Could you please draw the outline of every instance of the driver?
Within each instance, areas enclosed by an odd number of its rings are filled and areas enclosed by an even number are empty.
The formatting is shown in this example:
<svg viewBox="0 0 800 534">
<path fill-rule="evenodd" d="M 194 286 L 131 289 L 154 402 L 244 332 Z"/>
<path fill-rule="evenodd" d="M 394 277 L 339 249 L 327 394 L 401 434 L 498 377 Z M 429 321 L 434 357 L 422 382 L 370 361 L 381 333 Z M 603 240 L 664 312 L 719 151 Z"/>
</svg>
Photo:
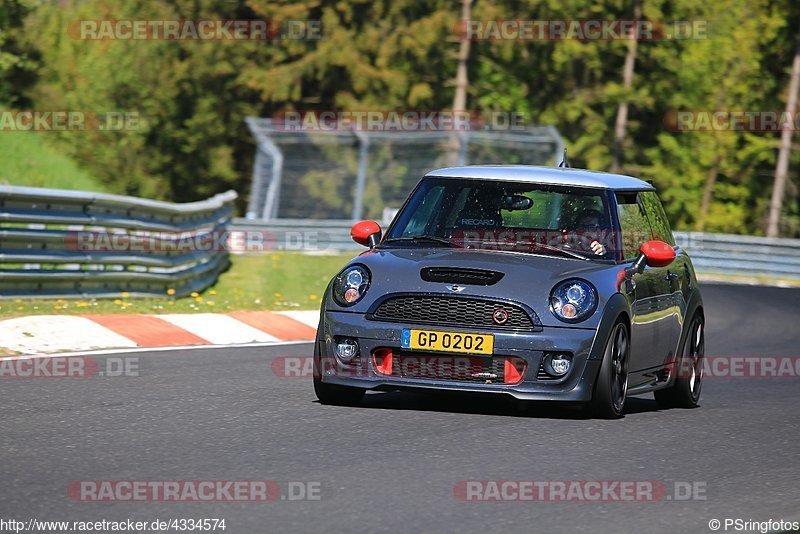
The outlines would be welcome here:
<svg viewBox="0 0 800 534">
<path fill-rule="evenodd" d="M 602 222 L 604 218 L 601 212 L 595 209 L 585 209 L 577 220 L 576 229 L 582 233 L 595 232 L 599 232 L 603 230 Z M 590 251 L 599 256 L 604 256 L 607 252 L 606 246 L 596 239 L 593 239 L 589 245 Z M 579 242 L 583 243 L 583 239 Z"/>
</svg>

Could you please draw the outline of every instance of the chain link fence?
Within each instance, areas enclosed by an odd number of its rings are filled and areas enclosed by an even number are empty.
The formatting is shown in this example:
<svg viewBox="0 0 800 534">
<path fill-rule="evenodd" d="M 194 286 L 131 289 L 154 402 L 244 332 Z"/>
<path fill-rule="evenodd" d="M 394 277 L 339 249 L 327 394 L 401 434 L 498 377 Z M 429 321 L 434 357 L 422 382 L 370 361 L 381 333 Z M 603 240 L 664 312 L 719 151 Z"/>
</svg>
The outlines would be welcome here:
<svg viewBox="0 0 800 534">
<path fill-rule="evenodd" d="M 356 220 L 366 218 L 388 221 L 402 204 L 412 187 L 427 171 L 448 166 L 454 132 L 442 131 L 411 132 L 323 131 L 287 131 L 276 126 L 271 119 L 249 117 L 247 123 L 257 143 L 252 185 L 248 206 L 247 220 L 299 219 L 323 219 Z M 543 126 L 523 129 L 463 131 L 456 133 L 459 141 L 458 165 L 477 164 L 514 164 L 553 165 L 559 163 L 563 147 L 563 141 L 554 126 Z"/>
</svg>

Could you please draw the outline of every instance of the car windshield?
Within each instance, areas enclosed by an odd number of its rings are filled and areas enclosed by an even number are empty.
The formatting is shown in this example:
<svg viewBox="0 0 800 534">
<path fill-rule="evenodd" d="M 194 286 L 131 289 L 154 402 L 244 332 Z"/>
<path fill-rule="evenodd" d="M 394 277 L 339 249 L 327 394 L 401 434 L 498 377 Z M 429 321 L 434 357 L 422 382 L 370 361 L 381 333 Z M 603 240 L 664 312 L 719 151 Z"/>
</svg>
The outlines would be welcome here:
<svg viewBox="0 0 800 534">
<path fill-rule="evenodd" d="M 614 242 L 607 194 L 603 190 L 488 180 L 439 178 L 431 177 L 423 180 L 397 218 L 383 241 L 383 246 L 435 246 L 548 254 L 584 259 L 614 259 Z"/>
</svg>

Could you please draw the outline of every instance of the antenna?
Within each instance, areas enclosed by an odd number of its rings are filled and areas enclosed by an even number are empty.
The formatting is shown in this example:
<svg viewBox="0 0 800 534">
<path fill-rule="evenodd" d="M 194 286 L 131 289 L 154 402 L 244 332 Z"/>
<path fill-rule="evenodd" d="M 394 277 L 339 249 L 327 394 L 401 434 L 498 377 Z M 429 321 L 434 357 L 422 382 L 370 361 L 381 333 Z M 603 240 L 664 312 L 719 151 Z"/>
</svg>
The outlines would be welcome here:
<svg viewBox="0 0 800 534">
<path fill-rule="evenodd" d="M 563 151 L 563 158 L 561 162 L 558 166 L 560 168 L 570 168 L 570 166 L 567 157 L 567 148 L 565 147 Z"/>
</svg>

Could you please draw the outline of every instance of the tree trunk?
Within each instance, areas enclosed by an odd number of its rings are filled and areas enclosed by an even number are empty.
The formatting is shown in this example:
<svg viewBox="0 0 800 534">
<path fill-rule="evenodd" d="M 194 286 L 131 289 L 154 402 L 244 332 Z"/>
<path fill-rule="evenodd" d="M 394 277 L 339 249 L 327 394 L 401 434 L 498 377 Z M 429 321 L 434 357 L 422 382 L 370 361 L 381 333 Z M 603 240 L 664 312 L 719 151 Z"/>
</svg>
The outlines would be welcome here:
<svg viewBox="0 0 800 534">
<path fill-rule="evenodd" d="M 462 0 L 462 8 L 461 21 L 464 26 L 461 36 L 456 77 L 455 92 L 453 104 L 453 112 L 462 112 L 466 111 L 466 106 L 468 83 L 467 63 L 469 58 L 471 41 L 467 29 L 468 22 L 471 18 L 471 12 L 472 0 Z M 454 166 L 459 164 L 460 143 L 459 131 L 454 130 L 450 137 L 448 151 L 448 165 Z"/>
<path fill-rule="evenodd" d="M 623 69 L 623 86 L 625 93 L 624 99 L 619 104 L 615 123 L 613 149 L 612 150 L 612 161 L 610 172 L 619 172 L 621 164 L 621 159 L 622 147 L 626 134 L 626 130 L 628 110 L 628 95 L 632 87 L 632 81 L 637 51 L 638 36 L 634 33 L 629 41 Z M 634 19 L 637 20 L 641 19 L 641 0 L 637 0 L 634 7 Z"/>
<path fill-rule="evenodd" d="M 777 237 L 779 233 L 779 225 L 787 179 L 793 129 L 790 125 L 782 129 L 780 145 L 770 205 L 767 232 L 767 237 Z M 800 29 L 797 38 L 797 44 L 790 79 L 790 83 L 786 109 L 786 117 L 791 117 L 792 123 L 796 109 L 798 94 L 798 89 L 800 85 Z"/>
<path fill-rule="evenodd" d="M 718 152 L 714 158 L 712 165 L 708 172 L 704 187 L 702 199 L 696 226 L 696 231 L 704 231 L 707 216 L 711 202 L 713 189 L 718 175 L 721 158 Z"/>
</svg>

